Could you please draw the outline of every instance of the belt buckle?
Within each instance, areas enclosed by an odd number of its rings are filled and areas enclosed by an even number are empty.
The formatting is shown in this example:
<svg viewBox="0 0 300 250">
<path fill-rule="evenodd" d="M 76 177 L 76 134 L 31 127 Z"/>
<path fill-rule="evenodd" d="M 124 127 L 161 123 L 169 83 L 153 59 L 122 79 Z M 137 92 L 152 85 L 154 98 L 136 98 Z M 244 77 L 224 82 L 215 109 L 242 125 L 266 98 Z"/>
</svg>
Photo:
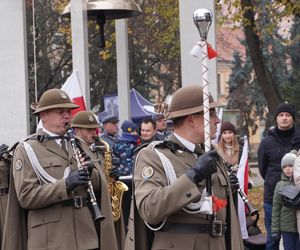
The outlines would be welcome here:
<svg viewBox="0 0 300 250">
<path fill-rule="evenodd" d="M 0 196 L 5 196 L 7 193 L 7 189 L 2 187 L 0 187 Z"/>
<path fill-rule="evenodd" d="M 83 207 L 83 203 L 82 196 L 74 196 L 73 201 L 74 199 L 74 207 L 78 209 L 79 208 Z"/>
<path fill-rule="evenodd" d="M 212 223 L 212 229 L 211 233 L 212 237 L 218 237 L 223 236 L 222 223 L 222 221 L 213 220 Z"/>
</svg>

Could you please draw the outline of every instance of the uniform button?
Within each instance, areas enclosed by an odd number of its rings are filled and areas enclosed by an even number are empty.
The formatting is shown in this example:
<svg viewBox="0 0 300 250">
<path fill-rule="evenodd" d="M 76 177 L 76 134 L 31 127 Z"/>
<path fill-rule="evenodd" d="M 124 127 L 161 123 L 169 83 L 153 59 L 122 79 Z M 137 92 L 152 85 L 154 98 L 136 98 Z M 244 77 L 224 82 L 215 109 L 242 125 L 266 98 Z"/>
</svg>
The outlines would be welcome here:
<svg viewBox="0 0 300 250">
<path fill-rule="evenodd" d="M 132 216 L 130 216 L 130 220 L 133 220 Z"/>
<path fill-rule="evenodd" d="M 128 238 L 132 241 L 133 241 L 133 237 L 131 236 Z"/>
<path fill-rule="evenodd" d="M 169 243 L 169 247 L 172 248 L 174 248 L 174 244 L 173 243 Z"/>
<path fill-rule="evenodd" d="M 190 193 L 186 193 L 186 195 L 189 199 L 191 197 L 191 193 L 189 192 Z"/>
</svg>

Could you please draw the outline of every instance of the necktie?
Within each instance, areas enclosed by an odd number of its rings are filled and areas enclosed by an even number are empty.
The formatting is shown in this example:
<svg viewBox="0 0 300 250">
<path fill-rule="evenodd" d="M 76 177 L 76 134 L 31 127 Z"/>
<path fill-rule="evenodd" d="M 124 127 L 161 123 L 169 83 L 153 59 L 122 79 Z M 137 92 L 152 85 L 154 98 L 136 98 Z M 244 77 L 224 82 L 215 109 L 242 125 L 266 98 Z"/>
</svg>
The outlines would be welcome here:
<svg viewBox="0 0 300 250">
<path fill-rule="evenodd" d="M 66 154 L 68 154 L 67 148 L 66 145 L 67 147 L 65 139 L 61 139 L 60 145 L 61 143 L 61 148 L 63 149 Z"/>
<path fill-rule="evenodd" d="M 195 147 L 194 152 L 198 157 L 202 155 L 203 154 L 203 150 L 201 146 L 197 144 Z"/>
</svg>

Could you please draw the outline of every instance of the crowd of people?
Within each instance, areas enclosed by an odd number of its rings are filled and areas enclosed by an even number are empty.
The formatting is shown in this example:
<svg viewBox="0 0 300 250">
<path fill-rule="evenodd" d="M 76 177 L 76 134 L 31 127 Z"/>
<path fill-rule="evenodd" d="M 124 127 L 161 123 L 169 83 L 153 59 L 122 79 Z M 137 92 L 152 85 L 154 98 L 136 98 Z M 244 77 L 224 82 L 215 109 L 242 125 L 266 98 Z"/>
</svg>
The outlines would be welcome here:
<svg viewBox="0 0 300 250">
<path fill-rule="evenodd" d="M 222 122 L 219 139 L 217 145 L 211 145 L 211 150 L 205 152 L 203 91 L 200 86 L 189 86 L 176 90 L 171 102 L 165 111 L 146 118 L 139 124 L 127 119 L 120 124 L 116 114 L 108 113 L 100 119 L 91 111 L 80 111 L 71 117 L 71 110 L 78 108 L 63 90 L 51 89 L 43 93 L 33 113 L 38 116 L 42 124 L 36 132 L 10 148 L 4 144 L 0 146 L 0 231 L 1 249 L 10 250 L 65 249 L 80 250 L 146 250 L 170 249 L 193 250 L 197 249 L 240 250 L 244 248 L 237 212 L 236 192 L 239 182 L 236 176 L 241 156 L 241 149 L 236 128 L 230 121 Z M 296 154 L 300 147 L 300 133 L 294 125 L 295 111 L 291 104 L 281 104 L 275 114 L 276 125 L 262 141 L 258 151 L 258 163 L 260 172 L 265 181 L 264 196 L 265 219 L 268 238 L 266 249 L 277 250 L 281 234 L 285 249 L 299 249 L 300 212 L 293 208 L 284 207 L 280 193 L 281 188 L 291 183 L 300 186 L 300 157 Z M 220 122 L 215 109 L 221 105 L 209 97 L 209 113 L 210 139 L 214 139 Z M 173 125 L 171 131 L 166 121 Z"/>
</svg>

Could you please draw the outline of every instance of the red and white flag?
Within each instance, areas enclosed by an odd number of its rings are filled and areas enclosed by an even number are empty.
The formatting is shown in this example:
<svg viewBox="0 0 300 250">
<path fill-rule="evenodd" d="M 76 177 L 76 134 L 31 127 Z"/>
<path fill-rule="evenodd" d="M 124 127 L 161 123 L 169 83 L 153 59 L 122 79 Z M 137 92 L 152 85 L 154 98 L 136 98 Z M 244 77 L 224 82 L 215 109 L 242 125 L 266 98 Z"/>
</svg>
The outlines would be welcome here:
<svg viewBox="0 0 300 250">
<path fill-rule="evenodd" d="M 244 136 L 244 144 L 242 153 L 241 158 L 239 164 L 239 168 L 237 174 L 238 179 L 239 179 L 240 188 L 241 188 L 247 196 L 248 192 L 248 141 L 247 136 Z M 241 197 L 239 195 L 238 200 L 238 213 L 240 224 L 242 234 L 242 238 L 245 239 L 249 237 L 248 234 L 246 224 L 246 215 L 245 204 Z"/>
<path fill-rule="evenodd" d="M 83 96 L 82 91 L 80 85 L 80 81 L 79 77 L 78 70 L 75 69 L 71 75 L 68 78 L 64 84 L 61 89 L 65 91 L 68 95 L 73 103 L 78 105 L 79 107 L 70 111 L 72 112 L 72 116 L 74 116 L 77 112 L 86 110 L 85 102 Z"/>
<path fill-rule="evenodd" d="M 85 103 L 81 89 L 80 84 L 79 76 L 78 74 L 78 70 L 74 70 L 73 72 L 68 78 L 64 84 L 61 89 L 65 91 L 68 95 L 73 103 L 78 105 L 79 107 L 75 109 L 71 110 L 72 118 L 77 112 L 81 111 L 85 111 L 86 109 Z M 40 120 L 37 126 L 36 130 L 37 130 L 43 127 L 41 120 Z"/>
</svg>

